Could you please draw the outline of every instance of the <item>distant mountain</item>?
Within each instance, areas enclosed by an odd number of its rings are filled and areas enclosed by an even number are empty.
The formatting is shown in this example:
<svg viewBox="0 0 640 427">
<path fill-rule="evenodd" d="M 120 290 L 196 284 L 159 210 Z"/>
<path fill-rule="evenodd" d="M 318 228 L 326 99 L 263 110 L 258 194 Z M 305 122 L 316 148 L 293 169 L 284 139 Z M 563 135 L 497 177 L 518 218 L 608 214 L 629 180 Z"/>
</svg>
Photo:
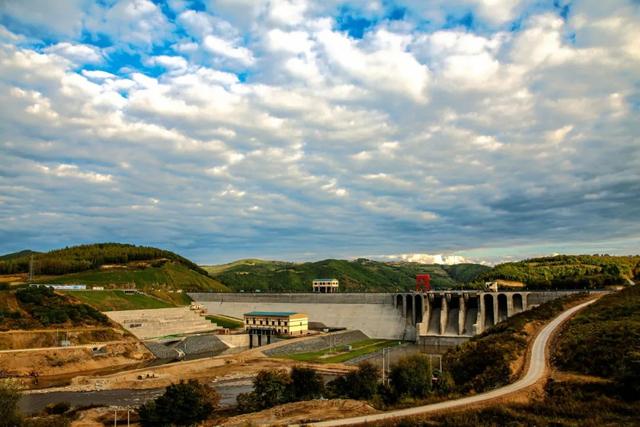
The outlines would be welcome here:
<svg viewBox="0 0 640 427">
<path fill-rule="evenodd" d="M 588 289 L 599 288 L 612 285 L 627 285 L 640 280 L 640 256 L 579 255 L 559 255 L 557 256 L 536 258 L 515 262 L 500 264 L 476 277 L 477 281 L 488 281 L 498 279 L 521 281 L 531 288 L 543 289 L 548 288 Z"/>
<path fill-rule="evenodd" d="M 21 251 L 7 254 L 3 255 L 0 256 L 0 261 L 5 261 L 18 259 L 26 257 L 30 257 L 32 255 L 37 255 L 41 253 L 30 250 L 23 250 Z"/>
<path fill-rule="evenodd" d="M 36 282 L 45 283 L 75 283 L 118 287 L 134 284 L 139 288 L 164 288 L 171 289 L 227 291 L 225 286 L 208 276 L 207 272 L 191 261 L 175 253 L 157 248 L 115 243 L 99 243 L 97 244 L 74 246 L 43 253 L 27 251 L 6 256 L 0 260 L 0 274 L 16 274 L 28 272 L 31 255 L 33 255 Z"/>
<path fill-rule="evenodd" d="M 476 276 L 491 268 L 475 264 L 461 264 L 453 266 L 441 265 L 429 265 L 407 262 L 381 262 L 365 259 L 358 259 L 353 261 L 330 259 L 314 262 L 298 263 L 249 259 L 222 265 L 202 266 L 211 276 L 233 291 L 251 291 L 256 290 L 278 292 L 310 292 L 312 280 L 318 278 L 337 278 L 342 292 L 384 292 L 414 290 L 416 274 L 430 273 L 432 279 L 431 283 L 434 288 L 444 288 L 461 287 L 464 283 L 474 280 Z"/>
</svg>

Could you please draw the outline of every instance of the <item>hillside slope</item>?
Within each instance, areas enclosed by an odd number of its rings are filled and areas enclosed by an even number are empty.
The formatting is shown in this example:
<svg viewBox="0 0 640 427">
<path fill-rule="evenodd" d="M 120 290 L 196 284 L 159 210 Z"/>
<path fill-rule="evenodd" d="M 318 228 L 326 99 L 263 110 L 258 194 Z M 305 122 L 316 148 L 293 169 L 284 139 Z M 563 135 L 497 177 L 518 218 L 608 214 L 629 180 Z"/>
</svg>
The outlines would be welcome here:
<svg viewBox="0 0 640 427">
<path fill-rule="evenodd" d="M 83 304 L 72 297 L 58 293 L 47 287 L 30 287 L 12 291 L 0 291 L 0 330 L 21 329 L 33 329 L 51 327 L 75 327 L 98 326 L 109 326 L 110 322 L 107 317 L 89 305 Z"/>
<path fill-rule="evenodd" d="M 135 284 L 135 288 L 144 290 L 157 289 L 182 289 L 190 291 L 217 291 L 224 292 L 229 290 L 217 280 L 174 262 L 168 261 L 159 265 L 143 267 L 102 269 L 56 276 L 49 276 L 41 278 L 36 282 L 54 284 L 78 284 L 95 285 L 107 287 L 120 287 Z"/>
<path fill-rule="evenodd" d="M 36 283 L 78 284 L 95 285 L 117 288 L 126 285 L 133 285 L 142 290 L 171 290 L 178 289 L 198 291 L 227 291 L 226 287 L 216 280 L 208 276 L 207 272 L 189 260 L 175 253 L 157 248 L 114 243 L 101 243 L 89 245 L 82 245 L 55 250 L 44 253 L 24 251 L 0 257 L 0 274 L 9 275 L 19 275 L 28 272 L 32 256 Z"/>
<path fill-rule="evenodd" d="M 640 280 L 640 256 L 579 255 L 557 255 L 559 256 L 537 258 L 497 265 L 491 270 L 485 272 L 477 277 L 477 281 L 486 281 L 496 279 L 502 279 L 520 281 L 524 283 L 530 288 L 588 288 L 600 288 L 611 285 L 628 285 L 630 280 Z"/>
<path fill-rule="evenodd" d="M 6 255 L 0 259 L 0 274 L 25 273 L 29 271 L 29 264 L 32 254 L 34 259 L 34 268 L 37 275 L 56 275 L 74 273 L 97 269 L 105 265 L 126 264 L 137 261 L 170 260 L 183 265 L 202 274 L 207 274 L 198 265 L 175 253 L 157 248 L 116 243 L 97 243 L 95 244 L 74 246 L 50 251 L 45 253 L 36 253 L 29 251 L 23 251 L 18 253 Z"/>
<path fill-rule="evenodd" d="M 473 264 L 467 264 L 455 266 L 431 265 L 404 262 L 392 263 L 379 262 L 366 259 L 358 259 L 353 261 L 329 259 L 316 262 L 296 263 L 276 261 L 267 261 L 251 259 L 237 261 L 229 264 L 203 267 L 213 277 L 234 291 L 249 291 L 256 290 L 278 292 L 310 292 L 312 280 L 318 278 L 337 278 L 340 282 L 341 292 L 388 292 L 414 289 L 416 274 L 430 273 L 432 277 L 432 287 L 437 288 L 457 287 L 489 268 Z"/>
<path fill-rule="evenodd" d="M 37 252 L 29 250 L 23 250 L 21 251 L 7 254 L 3 255 L 0 255 L 0 261 L 6 261 L 20 259 L 34 255 L 34 256 L 39 254 L 39 252 Z"/>
</svg>

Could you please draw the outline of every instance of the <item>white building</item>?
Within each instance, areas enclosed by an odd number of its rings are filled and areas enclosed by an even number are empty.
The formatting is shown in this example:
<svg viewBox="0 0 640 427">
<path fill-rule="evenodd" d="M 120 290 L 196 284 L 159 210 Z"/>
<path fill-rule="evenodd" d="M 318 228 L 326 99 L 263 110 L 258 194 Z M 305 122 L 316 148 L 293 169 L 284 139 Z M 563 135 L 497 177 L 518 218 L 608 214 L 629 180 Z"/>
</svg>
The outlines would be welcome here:
<svg viewBox="0 0 640 427">
<path fill-rule="evenodd" d="M 313 279 L 313 293 L 337 293 L 339 286 L 339 281 L 336 279 Z"/>
</svg>

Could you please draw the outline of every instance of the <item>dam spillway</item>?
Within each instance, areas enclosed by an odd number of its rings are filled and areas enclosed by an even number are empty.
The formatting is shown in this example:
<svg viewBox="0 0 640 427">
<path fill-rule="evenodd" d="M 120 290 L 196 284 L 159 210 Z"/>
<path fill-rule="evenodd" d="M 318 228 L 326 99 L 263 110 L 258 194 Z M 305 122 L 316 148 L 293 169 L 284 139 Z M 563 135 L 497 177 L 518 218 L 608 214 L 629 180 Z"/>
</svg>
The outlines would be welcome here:
<svg viewBox="0 0 640 427">
<path fill-rule="evenodd" d="M 287 311 L 307 313 L 310 322 L 318 322 L 330 327 L 338 327 L 362 331 L 372 338 L 395 339 L 419 341 L 430 337 L 455 343 L 469 338 L 517 313 L 550 300 L 564 296 L 573 292 L 543 292 L 531 291 L 509 292 L 488 292 L 468 290 L 446 291 L 437 291 L 425 292 L 383 293 L 338 293 L 330 294 L 308 293 L 188 293 L 193 300 L 207 308 L 207 312 L 242 318 L 244 313 L 255 311 Z"/>
</svg>

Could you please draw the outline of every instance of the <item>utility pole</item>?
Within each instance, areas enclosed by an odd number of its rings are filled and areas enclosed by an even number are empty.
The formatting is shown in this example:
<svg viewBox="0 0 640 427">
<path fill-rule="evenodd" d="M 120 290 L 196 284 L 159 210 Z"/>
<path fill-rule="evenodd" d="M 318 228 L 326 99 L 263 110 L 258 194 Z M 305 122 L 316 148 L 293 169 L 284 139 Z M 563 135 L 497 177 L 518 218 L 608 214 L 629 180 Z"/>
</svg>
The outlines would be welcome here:
<svg viewBox="0 0 640 427">
<path fill-rule="evenodd" d="M 385 349 L 383 346 L 382 353 L 382 384 L 385 385 Z"/>
<path fill-rule="evenodd" d="M 388 384 L 389 380 L 387 372 L 390 370 L 390 348 L 386 347 L 382 349 L 382 383 L 386 385 Z"/>
<path fill-rule="evenodd" d="M 29 282 L 33 281 L 33 277 L 34 267 L 33 269 L 34 258 L 32 254 L 30 258 L 29 271 L 29 275 L 28 280 Z"/>
</svg>

